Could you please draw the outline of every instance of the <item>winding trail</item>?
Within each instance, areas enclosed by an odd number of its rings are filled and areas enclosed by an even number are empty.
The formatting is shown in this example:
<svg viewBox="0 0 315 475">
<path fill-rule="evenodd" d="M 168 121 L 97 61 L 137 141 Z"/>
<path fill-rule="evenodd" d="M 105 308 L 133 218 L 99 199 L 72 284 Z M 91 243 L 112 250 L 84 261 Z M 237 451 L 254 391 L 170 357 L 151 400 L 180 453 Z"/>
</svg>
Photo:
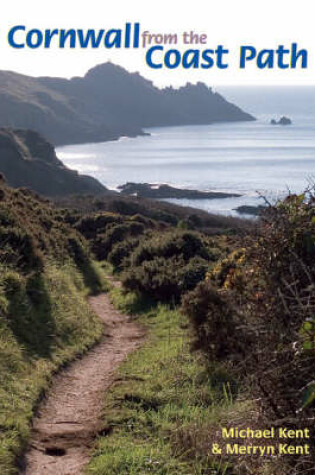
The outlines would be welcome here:
<svg viewBox="0 0 315 475">
<path fill-rule="evenodd" d="M 92 442 L 102 429 L 100 417 L 104 393 L 115 380 L 115 371 L 129 353 L 141 345 L 145 337 L 144 329 L 132 321 L 129 317 L 118 312 L 112 305 L 106 293 L 90 299 L 91 306 L 104 323 L 104 333 L 100 342 L 81 359 L 77 360 L 55 377 L 53 384 L 47 396 L 40 406 L 37 416 L 34 420 L 31 438 L 28 450 L 25 456 L 25 469 L 19 472 L 24 475 L 80 475 L 88 462 L 90 449 Z"/>
</svg>

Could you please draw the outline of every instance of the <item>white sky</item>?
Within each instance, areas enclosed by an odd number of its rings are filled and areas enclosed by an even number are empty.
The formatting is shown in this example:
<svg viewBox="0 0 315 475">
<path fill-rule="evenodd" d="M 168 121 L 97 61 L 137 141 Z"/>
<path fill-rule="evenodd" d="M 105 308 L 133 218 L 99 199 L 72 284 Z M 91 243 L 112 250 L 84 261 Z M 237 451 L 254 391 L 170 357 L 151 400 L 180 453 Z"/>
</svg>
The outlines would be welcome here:
<svg viewBox="0 0 315 475">
<path fill-rule="evenodd" d="M 199 80 L 211 85 L 261 84 L 266 85 L 278 84 L 295 85 L 315 84 L 315 3 L 311 0 L 211 0 L 161 0 L 157 1 L 143 0 L 55 0 L 50 2 L 43 0 L 4 0 L 1 11 L 0 22 L 0 68 L 35 76 L 45 75 L 67 77 L 82 75 L 91 67 L 109 60 L 122 66 L 131 71 L 138 71 L 159 86 L 170 85 L 178 86 L 188 81 L 195 82 Z M 100 48 L 96 50 L 91 49 L 61 50 L 56 47 L 49 49 L 25 50 L 15 50 L 7 45 L 7 33 L 12 26 L 22 24 L 28 29 L 63 28 L 103 29 L 123 28 L 126 22 L 140 22 L 142 31 L 147 30 L 153 33 L 179 33 L 192 30 L 209 35 L 207 44 L 199 48 L 215 48 L 219 43 L 230 49 L 229 59 L 230 69 L 187 70 L 179 69 L 152 70 L 145 63 L 145 50 L 141 48 L 126 50 Z M 258 48 L 275 48 L 280 44 L 289 45 L 293 42 L 297 42 L 299 47 L 308 49 L 308 70 L 259 70 L 253 65 L 244 70 L 237 69 L 239 45 L 250 44 Z"/>
</svg>

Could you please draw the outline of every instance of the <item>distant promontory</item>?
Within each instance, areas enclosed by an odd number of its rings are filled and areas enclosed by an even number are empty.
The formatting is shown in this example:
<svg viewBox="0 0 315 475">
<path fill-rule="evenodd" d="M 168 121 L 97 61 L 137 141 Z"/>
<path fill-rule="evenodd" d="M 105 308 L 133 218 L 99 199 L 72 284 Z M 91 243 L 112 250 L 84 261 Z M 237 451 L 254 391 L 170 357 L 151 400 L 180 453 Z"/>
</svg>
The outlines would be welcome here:
<svg viewBox="0 0 315 475">
<path fill-rule="evenodd" d="M 121 67 L 109 62 L 92 68 L 84 77 L 74 77 L 70 79 L 47 77 L 31 77 L 7 71 L 0 71 L 0 126 L 35 130 L 55 145 L 106 141 L 117 139 L 122 136 L 135 136 L 143 134 L 143 128 L 159 126 L 206 124 L 217 122 L 250 121 L 255 120 L 253 116 L 245 112 L 202 83 L 188 84 L 178 89 L 170 87 L 160 89 L 137 73 L 130 73 Z"/>
</svg>

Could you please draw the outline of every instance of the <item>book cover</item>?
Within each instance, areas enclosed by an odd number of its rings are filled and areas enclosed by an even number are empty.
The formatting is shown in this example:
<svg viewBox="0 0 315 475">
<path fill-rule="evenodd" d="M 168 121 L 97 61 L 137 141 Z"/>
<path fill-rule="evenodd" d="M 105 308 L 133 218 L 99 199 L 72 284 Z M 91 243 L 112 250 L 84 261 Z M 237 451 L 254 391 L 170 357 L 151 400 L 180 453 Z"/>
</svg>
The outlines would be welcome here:
<svg viewBox="0 0 315 475">
<path fill-rule="evenodd" d="M 315 190 L 315 80 L 313 10 L 310 2 L 193 1 L 128 2 L 20 1 L 4 4 L 0 25 L 0 474 L 50 475 L 111 474 L 298 475 L 315 473 L 314 443 L 315 359 Z"/>
</svg>

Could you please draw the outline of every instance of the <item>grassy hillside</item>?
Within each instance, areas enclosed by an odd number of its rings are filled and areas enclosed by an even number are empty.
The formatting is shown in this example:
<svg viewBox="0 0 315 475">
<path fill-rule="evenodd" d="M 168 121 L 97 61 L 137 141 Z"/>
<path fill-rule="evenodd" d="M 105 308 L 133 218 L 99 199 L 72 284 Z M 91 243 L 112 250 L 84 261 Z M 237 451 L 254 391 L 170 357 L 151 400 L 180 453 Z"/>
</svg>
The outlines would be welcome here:
<svg viewBox="0 0 315 475">
<path fill-rule="evenodd" d="M 100 273 L 92 260 L 85 239 L 65 224 L 50 204 L 33 193 L 25 190 L 12 190 L 1 181 L 0 189 L 0 400 L 0 474 L 8 474 L 15 473 L 16 461 L 25 447 L 29 432 L 29 424 L 38 400 L 43 392 L 48 386 L 54 372 L 69 360 L 87 350 L 101 335 L 101 326 L 86 301 L 87 293 L 100 291 L 104 285 Z"/>
<path fill-rule="evenodd" d="M 248 220 L 238 218 L 215 215 L 195 208 L 180 206 L 165 202 L 143 198 L 128 196 L 128 197 L 117 194 L 96 197 L 90 196 L 68 196 L 55 198 L 55 202 L 58 207 L 70 210 L 70 214 L 85 215 L 92 215 L 105 212 L 114 213 L 126 218 L 139 215 L 159 223 L 160 227 L 176 227 L 189 230 L 197 230 L 209 235 L 226 234 L 240 234 L 252 227 L 252 223 Z"/>
<path fill-rule="evenodd" d="M 116 197 L 84 198 L 75 197 L 59 200 L 57 208 L 28 190 L 11 190 L 1 181 L 0 190 L 0 402 L 0 473 L 14 473 L 14 466 L 27 441 L 30 421 L 39 396 L 48 385 L 54 371 L 68 360 L 83 352 L 99 338 L 102 329 L 84 300 L 88 293 L 100 291 L 104 284 L 92 256 L 123 282 L 123 289 L 111 292 L 115 305 L 143 323 L 148 329 L 148 342 L 124 364 L 110 393 L 104 400 L 105 434 L 97 439 L 88 472 L 100 474 L 194 473 L 198 474 L 281 475 L 312 473 L 314 469 L 314 284 L 315 280 L 314 267 L 314 196 L 311 190 L 300 196 L 291 195 L 283 202 L 266 210 L 256 224 L 240 228 L 242 221 L 211 216 L 204 213 L 148 200 Z M 300 444 L 310 446 L 310 453 L 256 457 L 212 453 L 213 444 L 226 445 L 221 429 L 232 427 L 257 430 L 289 429 L 305 435 L 287 441 L 291 451 Z M 248 438 L 237 443 L 267 445 L 269 441 Z M 270 444 L 276 448 L 282 441 L 276 436 Z"/>
<path fill-rule="evenodd" d="M 230 246 L 221 236 L 218 242 L 199 233 L 199 227 L 215 233 L 219 225 L 233 235 L 233 226 L 237 222 L 211 217 L 204 213 L 194 215 L 190 209 L 184 210 L 175 206 L 143 200 L 102 198 L 75 197 L 62 200 L 56 208 L 49 201 L 26 189 L 10 189 L 1 178 L 0 189 L 0 392 L 1 410 L 0 423 L 0 472 L 6 474 L 15 473 L 16 462 L 26 445 L 29 433 L 29 426 L 38 400 L 48 386 L 54 372 L 62 365 L 91 346 L 101 336 L 101 326 L 85 301 L 88 293 L 101 291 L 104 287 L 103 276 L 93 258 L 101 261 L 108 260 L 132 288 L 135 284 L 138 292 L 142 292 L 137 283 L 142 280 L 142 272 L 148 273 L 147 264 L 150 260 L 148 253 L 152 247 L 153 255 L 159 248 L 159 259 L 165 262 L 169 258 L 173 259 L 183 279 L 182 283 L 166 272 L 159 277 L 159 262 L 152 262 L 156 267 L 156 286 L 153 293 L 147 288 L 147 296 L 157 301 L 161 296 L 167 300 L 170 296 L 165 291 L 173 279 L 172 288 L 177 294 L 171 299 L 174 303 L 185 290 L 193 288 L 204 276 L 210 264 Z M 134 275 L 128 274 L 133 253 L 137 255 L 138 262 Z"/>
</svg>

